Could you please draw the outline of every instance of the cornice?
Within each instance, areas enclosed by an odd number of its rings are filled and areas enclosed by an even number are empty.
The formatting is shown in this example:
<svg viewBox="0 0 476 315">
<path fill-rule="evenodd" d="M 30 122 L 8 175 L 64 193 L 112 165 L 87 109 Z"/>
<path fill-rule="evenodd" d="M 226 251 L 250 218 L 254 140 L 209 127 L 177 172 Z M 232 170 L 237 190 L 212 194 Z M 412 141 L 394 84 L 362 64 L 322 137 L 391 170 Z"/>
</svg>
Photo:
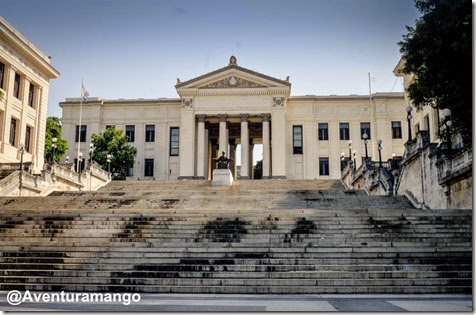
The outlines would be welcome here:
<svg viewBox="0 0 476 315">
<path fill-rule="evenodd" d="M 44 54 L 34 45 L 28 40 L 18 31 L 4 19 L 0 16 L 0 35 L 20 52 L 28 58 L 32 62 L 38 66 L 51 78 L 56 78 L 60 75 L 59 71 L 52 66 L 49 61 L 48 57 Z"/>
</svg>

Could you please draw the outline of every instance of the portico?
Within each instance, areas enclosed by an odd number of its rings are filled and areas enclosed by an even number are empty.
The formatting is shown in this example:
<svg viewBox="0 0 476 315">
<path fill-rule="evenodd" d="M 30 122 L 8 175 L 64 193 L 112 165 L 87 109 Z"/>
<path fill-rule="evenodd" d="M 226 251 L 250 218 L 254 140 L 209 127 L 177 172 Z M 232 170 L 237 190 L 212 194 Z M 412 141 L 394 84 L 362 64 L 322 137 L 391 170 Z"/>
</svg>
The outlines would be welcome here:
<svg viewBox="0 0 476 315">
<path fill-rule="evenodd" d="M 263 144 L 263 178 L 285 178 L 285 103 L 290 94 L 290 81 L 276 79 L 238 66 L 236 62 L 236 58 L 232 56 L 228 66 L 213 72 L 185 82 L 178 81 L 176 88 L 182 100 L 181 117 L 180 150 L 180 174 L 179 179 L 211 179 L 211 174 L 216 165 L 211 160 L 218 157 L 223 152 L 232 159 L 230 168 L 235 179 L 237 178 L 236 164 L 237 146 L 241 144 L 241 179 L 253 179 L 253 146 L 257 144 Z M 272 142 L 274 136 L 280 142 Z M 274 129 L 274 125 L 282 127 Z"/>
</svg>

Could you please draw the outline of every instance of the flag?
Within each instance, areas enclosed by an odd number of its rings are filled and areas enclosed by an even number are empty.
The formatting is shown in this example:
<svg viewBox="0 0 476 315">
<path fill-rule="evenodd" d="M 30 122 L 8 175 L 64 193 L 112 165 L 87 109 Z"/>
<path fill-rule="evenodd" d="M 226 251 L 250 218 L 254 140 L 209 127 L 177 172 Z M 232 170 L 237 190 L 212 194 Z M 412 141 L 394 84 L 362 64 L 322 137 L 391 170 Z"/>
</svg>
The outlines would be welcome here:
<svg viewBox="0 0 476 315">
<path fill-rule="evenodd" d="M 86 90 L 84 86 L 85 85 L 82 85 L 81 90 L 81 95 L 85 101 L 86 99 L 87 101 L 89 94 Z"/>
</svg>

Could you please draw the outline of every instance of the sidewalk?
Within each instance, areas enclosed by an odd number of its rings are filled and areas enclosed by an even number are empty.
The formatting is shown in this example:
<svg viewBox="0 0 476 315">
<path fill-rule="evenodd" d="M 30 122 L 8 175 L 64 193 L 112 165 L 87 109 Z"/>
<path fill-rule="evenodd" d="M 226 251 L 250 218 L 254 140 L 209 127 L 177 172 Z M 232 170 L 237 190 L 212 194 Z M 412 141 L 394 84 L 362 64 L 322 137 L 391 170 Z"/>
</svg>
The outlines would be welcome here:
<svg viewBox="0 0 476 315">
<path fill-rule="evenodd" d="M 7 292 L 3 290 L 0 294 L 0 311 L 132 311 L 156 311 L 169 312 L 176 311 L 208 312 L 212 311 L 229 312 L 250 311 L 254 312 L 271 311 L 286 311 L 290 312 L 307 311 L 323 312 L 338 311 L 387 311 L 391 312 L 420 311 L 432 312 L 441 311 L 451 312 L 460 311 L 472 311 L 472 295 L 466 295 L 230 295 L 194 294 L 142 294 L 139 302 L 126 306 L 119 303 L 34 303 L 26 302 L 16 306 L 9 305 L 6 300 Z"/>
</svg>

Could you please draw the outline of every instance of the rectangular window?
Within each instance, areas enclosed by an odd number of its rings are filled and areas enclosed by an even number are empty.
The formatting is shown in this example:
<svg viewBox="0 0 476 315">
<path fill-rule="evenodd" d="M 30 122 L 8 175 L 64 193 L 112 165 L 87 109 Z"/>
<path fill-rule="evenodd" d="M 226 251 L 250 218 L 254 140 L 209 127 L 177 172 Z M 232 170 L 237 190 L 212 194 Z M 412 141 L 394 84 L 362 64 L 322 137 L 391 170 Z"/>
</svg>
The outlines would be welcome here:
<svg viewBox="0 0 476 315">
<path fill-rule="evenodd" d="M 80 126 L 76 125 L 75 138 L 75 142 L 78 142 L 80 139 L 80 142 L 86 142 L 87 126 L 88 125 L 81 125 L 81 130 L 79 134 L 79 127 Z"/>
<path fill-rule="evenodd" d="M 78 171 L 82 172 L 85 168 L 85 158 L 83 157 L 80 164 L 80 170 Z M 76 172 L 78 164 L 78 160 L 76 157 L 74 160 L 74 169 Z"/>
<path fill-rule="evenodd" d="M 366 139 L 371 139 L 371 134 L 370 123 L 368 122 L 363 122 L 360 124 L 361 128 L 361 139 L 364 139 L 363 135 L 366 134 L 367 134 L 368 138 Z"/>
<path fill-rule="evenodd" d="M 4 89 L 4 85 L 5 69 L 5 64 L 4 64 L 0 62 L 0 88 L 3 89 Z"/>
<path fill-rule="evenodd" d="M 339 124 L 340 132 L 340 140 L 350 140 L 350 134 L 349 127 L 349 123 L 341 123 Z"/>
<path fill-rule="evenodd" d="M 397 121 L 392 121 L 392 138 L 395 139 L 402 139 L 402 133 L 401 126 L 401 122 Z"/>
<path fill-rule="evenodd" d="M 147 177 L 152 177 L 154 174 L 154 159 L 145 159 L 145 167 L 144 176 Z"/>
<path fill-rule="evenodd" d="M 33 108 L 34 106 L 34 93 L 35 87 L 31 82 L 29 88 L 28 101 L 28 105 Z"/>
<path fill-rule="evenodd" d="M 125 128 L 125 134 L 128 140 L 128 142 L 134 142 L 135 140 L 135 126 L 133 125 L 126 125 Z"/>
<path fill-rule="evenodd" d="M 18 100 L 20 97 L 20 75 L 17 73 L 15 73 L 14 84 L 13 94 Z"/>
<path fill-rule="evenodd" d="M 26 152 L 30 153 L 30 149 L 31 133 L 31 128 L 30 126 L 26 126 L 25 141 L 25 148 Z"/>
<path fill-rule="evenodd" d="M 298 126 L 293 126 L 293 154 L 303 154 L 303 141 L 302 126 L 300 125 L 296 125 Z"/>
<path fill-rule="evenodd" d="M 341 163 L 340 164 L 341 168 L 341 172 L 345 169 L 348 163 L 348 158 L 343 158 L 345 159 L 341 159 Z"/>
<path fill-rule="evenodd" d="M 147 142 L 155 142 L 155 125 L 146 125 L 146 129 L 145 140 Z"/>
<path fill-rule="evenodd" d="M 329 159 L 326 157 L 323 157 L 319 158 L 319 174 L 320 176 L 324 176 L 329 175 Z"/>
<path fill-rule="evenodd" d="M 11 118 L 10 132 L 9 143 L 13 146 L 17 145 L 16 144 L 16 136 L 17 120 L 13 118 Z"/>
<path fill-rule="evenodd" d="M 326 123 L 319 123 L 318 126 L 318 139 L 321 140 L 328 140 L 328 124 Z"/>
<path fill-rule="evenodd" d="M 170 156 L 178 156 L 179 154 L 179 128 L 177 127 L 171 127 L 170 130 Z"/>
</svg>

